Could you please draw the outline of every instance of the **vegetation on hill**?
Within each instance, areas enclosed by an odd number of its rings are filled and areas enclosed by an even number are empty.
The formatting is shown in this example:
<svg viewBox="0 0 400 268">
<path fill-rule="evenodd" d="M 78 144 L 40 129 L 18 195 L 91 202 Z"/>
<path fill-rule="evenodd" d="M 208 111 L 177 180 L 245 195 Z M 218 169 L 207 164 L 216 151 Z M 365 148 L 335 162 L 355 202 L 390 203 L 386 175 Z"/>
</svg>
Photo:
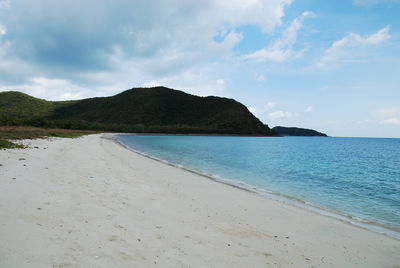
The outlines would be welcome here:
<svg viewBox="0 0 400 268">
<path fill-rule="evenodd" d="M 11 91 L 9 92 L 0 92 L 0 106 L 1 116 L 7 116 L 11 118 L 22 118 L 43 117 L 48 115 L 49 111 L 53 110 L 56 106 L 55 102 L 51 102 L 44 100 L 38 99 L 28 95 L 20 92 Z"/>
<path fill-rule="evenodd" d="M 0 125 L 36 125 L 40 126 L 45 119 L 55 110 L 69 104 L 73 104 L 73 101 L 68 102 L 54 102 L 48 101 L 41 99 L 36 98 L 20 92 L 14 91 L 10 91 L 8 92 L 0 92 Z"/>
<path fill-rule="evenodd" d="M 60 102 L 52 102 L 38 99 L 19 92 L 6 92 L 0 93 L 0 125 L 25 125 L 41 127 L 55 127 L 67 129 L 77 129 L 148 133 L 188 133 L 221 134 L 256 135 L 270 136 L 276 134 L 252 114 L 248 110 L 244 105 L 232 99 L 217 97 L 201 97 L 188 94 L 184 92 L 163 87 L 155 87 L 153 88 L 139 88 L 131 89 L 110 97 L 92 98 L 74 101 Z"/>
<path fill-rule="evenodd" d="M 286 127 L 278 126 L 271 129 L 281 136 L 322 136 L 326 137 L 327 135 L 324 133 L 319 132 L 311 129 L 300 128 L 294 127 Z"/>
</svg>

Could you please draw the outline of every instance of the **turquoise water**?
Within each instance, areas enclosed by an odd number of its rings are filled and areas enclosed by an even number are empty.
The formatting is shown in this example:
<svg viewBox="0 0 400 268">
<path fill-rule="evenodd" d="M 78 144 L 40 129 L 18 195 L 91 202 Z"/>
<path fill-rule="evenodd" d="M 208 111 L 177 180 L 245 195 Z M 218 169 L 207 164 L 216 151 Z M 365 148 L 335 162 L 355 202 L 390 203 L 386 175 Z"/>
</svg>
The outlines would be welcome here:
<svg viewBox="0 0 400 268">
<path fill-rule="evenodd" d="M 148 135 L 121 135 L 117 137 L 121 143 L 133 149 L 157 158 L 207 174 L 245 183 L 258 189 L 288 197 L 294 200 L 300 200 L 328 210 L 337 212 L 342 215 L 350 216 L 363 222 L 374 223 L 399 232 L 400 228 L 400 139 L 356 138 L 294 137 L 271 138 L 267 137 L 166 136 Z"/>
</svg>

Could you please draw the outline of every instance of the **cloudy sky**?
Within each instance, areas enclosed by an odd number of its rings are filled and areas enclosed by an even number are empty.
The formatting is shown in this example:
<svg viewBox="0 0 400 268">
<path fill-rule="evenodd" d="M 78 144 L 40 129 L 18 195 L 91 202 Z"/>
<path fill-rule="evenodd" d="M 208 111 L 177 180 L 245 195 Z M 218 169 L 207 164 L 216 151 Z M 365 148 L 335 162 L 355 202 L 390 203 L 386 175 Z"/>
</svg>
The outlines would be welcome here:
<svg viewBox="0 0 400 268">
<path fill-rule="evenodd" d="M 400 137 L 400 0 L 343 0 L 337 1 L 303 0 L 115 0 L 111 1 L 101 0 L 0 0 L 0 91 L 16 90 L 49 100 L 60 100 L 112 95 L 133 87 L 163 85 L 202 96 L 211 95 L 230 97 L 242 102 L 261 120 L 271 126 L 281 125 L 313 128 L 335 136 Z"/>
</svg>

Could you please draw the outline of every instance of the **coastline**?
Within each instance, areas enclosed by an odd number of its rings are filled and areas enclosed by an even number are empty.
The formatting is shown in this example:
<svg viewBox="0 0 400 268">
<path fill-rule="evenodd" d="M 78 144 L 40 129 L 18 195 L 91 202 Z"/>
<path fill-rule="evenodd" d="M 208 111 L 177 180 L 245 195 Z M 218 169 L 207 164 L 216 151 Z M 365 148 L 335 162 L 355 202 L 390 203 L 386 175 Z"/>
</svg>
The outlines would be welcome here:
<svg viewBox="0 0 400 268">
<path fill-rule="evenodd" d="M 0 152 L 0 171 L 3 177 L 0 181 L 0 218 L 2 222 L 0 230 L 0 267 L 7 267 L 125 267 L 135 265 L 143 267 L 182 267 L 193 266 L 224 267 L 233 266 L 312 267 L 395 267 L 400 264 L 400 241 L 389 237 L 287 204 L 204 178 L 204 176 L 135 154 L 114 142 L 99 135 L 91 135 L 72 140 L 61 139 L 24 141 L 32 147 L 24 150 L 8 150 Z"/>
</svg>

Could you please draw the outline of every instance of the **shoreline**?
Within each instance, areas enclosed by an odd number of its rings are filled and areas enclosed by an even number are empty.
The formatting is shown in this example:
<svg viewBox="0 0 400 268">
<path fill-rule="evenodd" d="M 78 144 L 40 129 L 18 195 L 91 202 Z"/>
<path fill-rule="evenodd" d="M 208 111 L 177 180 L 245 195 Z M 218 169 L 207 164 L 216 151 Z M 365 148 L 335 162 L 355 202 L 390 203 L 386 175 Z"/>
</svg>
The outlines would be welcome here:
<svg viewBox="0 0 400 268">
<path fill-rule="evenodd" d="M 266 189 L 256 187 L 239 180 L 230 179 L 211 174 L 204 173 L 201 171 L 193 169 L 162 159 L 132 148 L 122 142 L 118 139 L 118 135 L 127 135 L 125 134 L 116 134 L 111 136 L 103 137 L 102 138 L 110 139 L 120 146 L 132 152 L 153 160 L 203 177 L 215 182 L 242 190 L 251 193 L 255 194 L 268 199 L 280 202 L 324 216 L 354 226 L 379 234 L 396 239 L 400 241 L 400 232 L 397 230 L 376 222 L 374 222 L 343 213 L 296 198 L 276 192 L 269 191 Z"/>
<path fill-rule="evenodd" d="M 155 133 L 149 132 L 142 132 L 144 133 L 138 132 L 131 132 L 129 133 L 113 133 L 111 134 L 120 135 L 136 135 L 157 136 L 202 136 L 223 137 L 269 137 L 273 138 L 280 137 L 286 137 L 284 136 L 276 135 L 272 135 L 252 134 L 232 134 L 204 133 L 171 133 L 153 132 Z"/>
<path fill-rule="evenodd" d="M 31 147 L 23 150 L 0 150 L 0 220 L 0 267 L 158 267 L 245 267 L 397 267 L 400 263 L 400 241 L 395 239 L 300 208 L 254 194 L 207 179 L 202 176 L 136 154 L 111 140 L 103 138 L 101 133 L 73 139 L 61 139 L 57 138 L 23 141 Z"/>
</svg>

